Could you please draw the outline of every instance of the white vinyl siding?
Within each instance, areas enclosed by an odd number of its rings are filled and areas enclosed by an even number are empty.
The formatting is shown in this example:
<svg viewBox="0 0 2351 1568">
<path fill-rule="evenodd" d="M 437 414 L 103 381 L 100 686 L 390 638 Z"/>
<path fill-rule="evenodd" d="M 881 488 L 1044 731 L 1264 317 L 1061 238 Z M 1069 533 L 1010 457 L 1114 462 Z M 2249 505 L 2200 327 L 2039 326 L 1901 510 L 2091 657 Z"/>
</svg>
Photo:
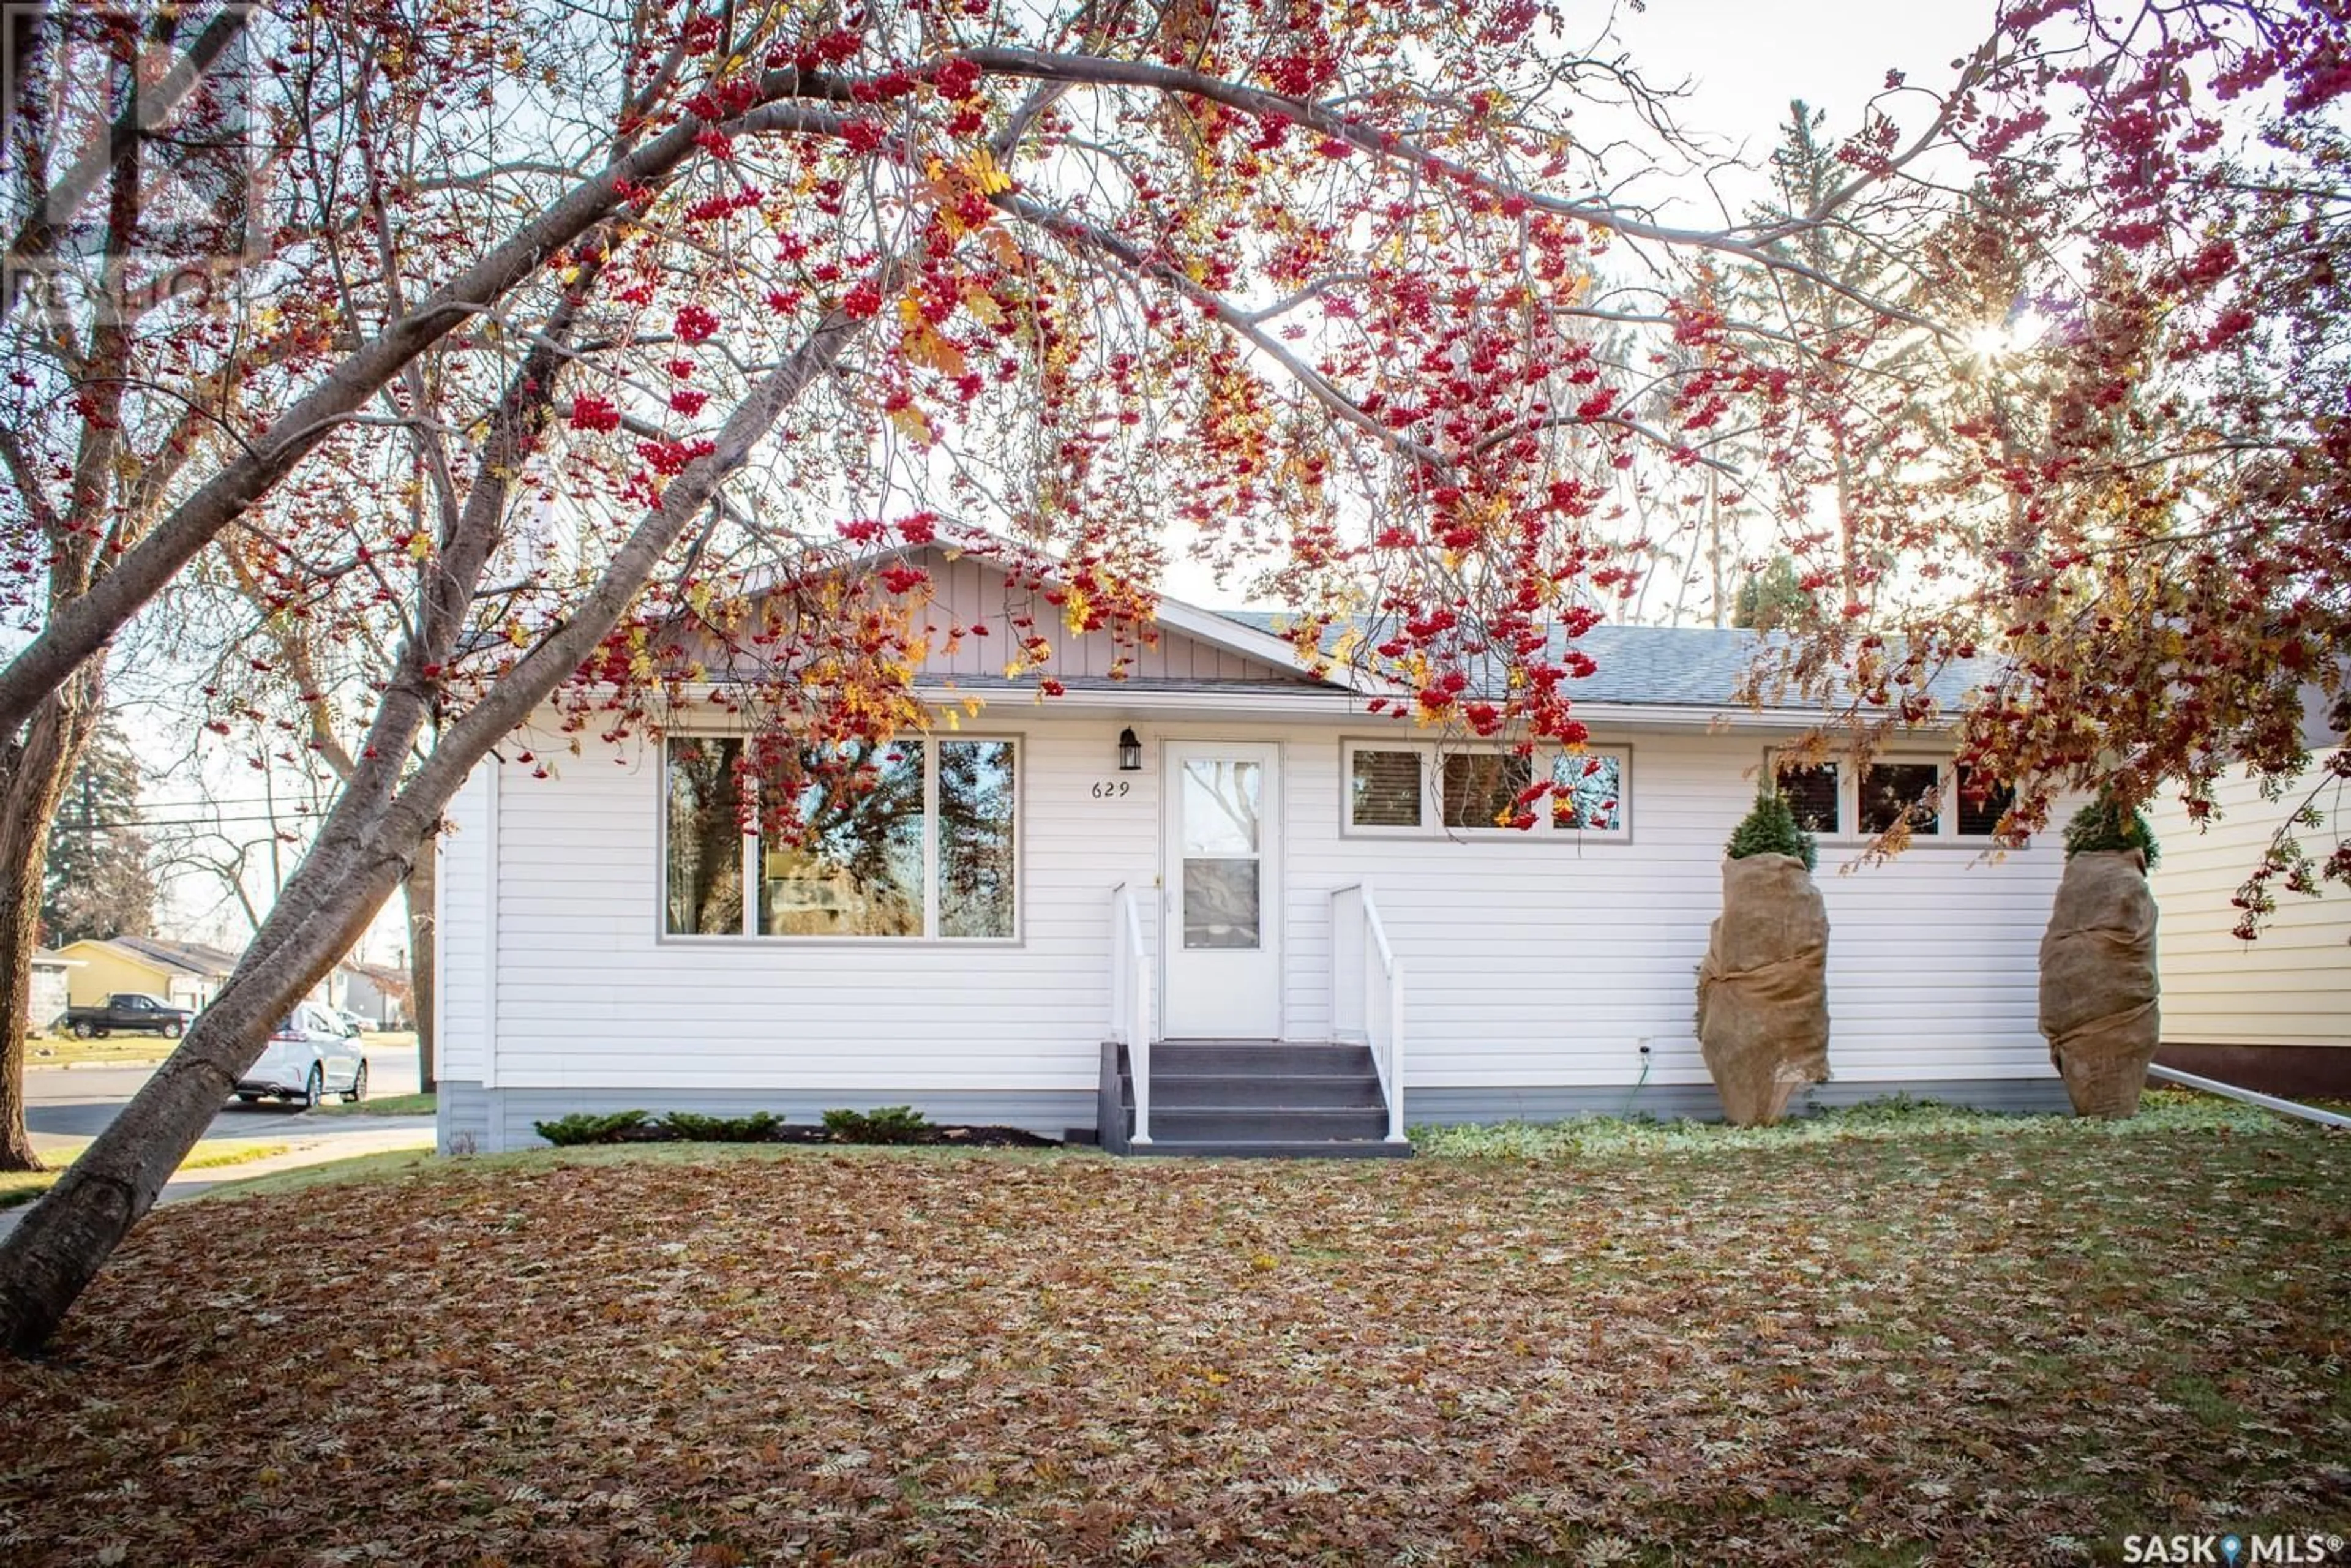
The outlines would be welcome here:
<svg viewBox="0 0 2351 1568">
<path fill-rule="evenodd" d="M 2318 899 L 2276 890 L 2277 912 L 2252 944 L 2231 935 L 2241 914 L 2230 902 L 2262 858 L 2285 813 L 2321 776 L 2314 770 L 2286 801 L 2264 801 L 2256 785 L 2240 773 L 2217 789 L 2220 818 L 2200 832 L 2175 800 L 2159 799 L 2149 810 L 2161 853 L 2150 881 L 2160 909 L 2158 956 L 2164 1040 L 2183 1044 L 2323 1046 L 2351 1047 L 2351 889 L 2329 883 Z M 2324 854 L 2351 813 L 2351 786 L 2333 786 L 2317 802 L 2329 815 L 2328 829 L 2302 831 L 2303 847 Z"/>
<path fill-rule="evenodd" d="M 496 996 L 482 997 L 485 878 L 466 852 L 491 841 L 470 819 L 489 799 L 469 784 L 444 852 L 445 1076 L 464 1079 L 480 1057 L 465 1020 L 493 1019 L 497 1082 L 517 1089 L 767 1090 L 860 1086 L 875 1105 L 923 1092 L 1092 1091 L 1107 1020 L 1110 888 L 1122 880 L 1142 889 L 1146 944 L 1158 951 L 1162 824 L 1159 747 L 1172 738 L 1273 742 L 1282 747 L 1283 1034 L 1308 1040 L 1329 1033 L 1330 889 L 1367 879 L 1407 974 L 1410 1087 L 1633 1085 L 1649 1042 L 1651 1083 L 1705 1083 L 1691 1027 L 1693 977 L 1719 904 L 1721 846 L 1753 799 L 1758 747 L 1739 736 L 1684 733 L 1608 736 L 1594 713 L 1595 747 L 1638 762 L 1625 779 L 1641 810 L 1640 835 L 1550 830 L 1412 837 L 1349 831 L 1347 750 L 1363 721 L 1158 722 L 1121 710 L 1017 712 L 1007 703 L 989 711 L 992 729 L 1020 736 L 1021 938 L 1018 943 L 664 941 L 660 930 L 662 770 L 656 744 L 588 745 L 541 780 L 509 767 L 496 795 Z M 1832 1068 L 1846 1084 L 2049 1077 L 2047 1051 L 2037 1031 L 2035 955 L 2061 863 L 2053 834 L 2006 857 L 1912 852 L 1885 866 L 1846 868 L 1825 848 L 1819 875 L 1831 921 Z M 1116 738 L 1132 726 L 1146 747 L 1142 772 L 1117 772 Z"/>
</svg>

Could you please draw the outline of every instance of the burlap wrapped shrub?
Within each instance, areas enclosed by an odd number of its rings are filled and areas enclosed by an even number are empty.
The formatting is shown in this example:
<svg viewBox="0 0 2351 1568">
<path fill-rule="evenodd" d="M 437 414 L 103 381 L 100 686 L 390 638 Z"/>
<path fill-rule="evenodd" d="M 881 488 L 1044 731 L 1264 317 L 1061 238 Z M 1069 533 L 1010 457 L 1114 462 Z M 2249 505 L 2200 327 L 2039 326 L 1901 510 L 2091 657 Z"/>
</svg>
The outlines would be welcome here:
<svg viewBox="0 0 2351 1568">
<path fill-rule="evenodd" d="M 1792 854 L 1763 852 L 1737 855 L 1737 839 L 1723 869 L 1723 914 L 1714 922 L 1698 984 L 1698 1028 L 1702 1053 L 1730 1123 L 1740 1126 L 1769 1125 L 1780 1120 L 1797 1088 L 1827 1081 L 1829 1022 L 1824 977 L 1828 928 L 1823 904 L 1804 861 Z"/>
<path fill-rule="evenodd" d="M 2040 952 L 2039 1022 L 2077 1115 L 2127 1118 L 2137 1111 L 2147 1071 L 2159 1040 L 2158 987 L 2156 964 L 2157 907 L 2147 883 L 2146 852 L 2136 848 L 2076 851 L 2068 859 Z"/>
</svg>

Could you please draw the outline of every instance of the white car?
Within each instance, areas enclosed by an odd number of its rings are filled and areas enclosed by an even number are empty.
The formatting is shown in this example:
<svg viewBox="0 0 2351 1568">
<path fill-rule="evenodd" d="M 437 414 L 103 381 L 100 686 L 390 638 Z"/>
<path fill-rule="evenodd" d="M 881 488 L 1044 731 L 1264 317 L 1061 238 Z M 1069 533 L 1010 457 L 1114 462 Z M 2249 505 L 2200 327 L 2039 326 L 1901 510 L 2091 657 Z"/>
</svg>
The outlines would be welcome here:
<svg viewBox="0 0 2351 1568">
<path fill-rule="evenodd" d="M 265 1051 L 238 1081 L 235 1092 L 240 1103 L 254 1103 L 266 1096 L 293 1100 L 307 1108 L 320 1104 L 329 1093 L 339 1093 L 349 1103 L 364 1099 L 369 1066 L 354 1040 L 344 1033 L 340 1021 L 318 1003 L 302 1002 L 273 1031 Z"/>
</svg>

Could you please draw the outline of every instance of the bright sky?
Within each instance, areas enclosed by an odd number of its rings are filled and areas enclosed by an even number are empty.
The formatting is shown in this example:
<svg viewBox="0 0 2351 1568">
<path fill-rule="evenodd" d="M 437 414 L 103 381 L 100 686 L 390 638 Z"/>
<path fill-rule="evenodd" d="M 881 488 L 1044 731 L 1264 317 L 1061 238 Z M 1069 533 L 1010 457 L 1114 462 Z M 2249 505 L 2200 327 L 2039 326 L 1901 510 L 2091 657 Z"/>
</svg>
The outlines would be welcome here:
<svg viewBox="0 0 2351 1568">
<path fill-rule="evenodd" d="M 1888 70 L 1901 70 L 1911 87 L 1938 89 L 1956 76 L 1955 64 L 1988 37 L 1993 18 L 1992 0 L 1647 0 L 1646 11 L 1617 6 L 1616 34 L 1622 48 L 1654 89 L 1687 86 L 1677 117 L 1684 132 L 1702 136 L 1711 149 L 1759 166 L 1766 164 L 1794 99 L 1827 112 L 1823 139 L 1833 143 L 1859 128 L 1871 99 L 1883 92 Z M 1636 200 L 1687 204 L 1663 215 L 1693 227 L 1716 226 L 1726 205 L 1735 218 L 1769 192 L 1761 174 L 1718 173 L 1711 193 L 1703 185 L 1673 185 L 1663 173 L 1632 187 Z M 1165 590 L 1174 597 L 1214 608 L 1249 603 L 1238 584 L 1218 585 L 1205 568 L 1179 558 L 1167 572 Z M 1891 96 L 1880 106 L 1907 131 L 1922 123 L 1930 110 L 1924 94 Z M 1595 27 L 1603 7 L 1587 5 L 1573 8 L 1594 18 L 1579 26 Z M 1579 48 L 1592 40 L 1572 29 L 1566 41 Z M 1597 120 L 1588 130 L 1595 140 L 1607 134 Z"/>
<path fill-rule="evenodd" d="M 1617 30 L 1623 47 L 1653 86 L 1688 83 L 1678 115 L 1685 131 L 1706 133 L 1726 153 L 1740 152 L 1757 164 L 1767 159 L 1792 98 L 1828 111 L 1827 131 L 1832 140 L 1855 130 L 1870 98 L 1882 89 L 1888 68 L 1901 69 L 1917 86 L 1938 86 L 1951 78 L 1952 62 L 1980 43 L 1991 26 L 1991 0 L 1649 0 L 1646 11 L 1620 9 Z M 166 920 L 188 934 L 243 945 L 243 924 L 216 902 L 217 891 L 184 884 L 173 887 Z M 1196 603 L 1230 606 L 1240 599 L 1236 588 L 1220 588 L 1198 567 L 1180 561 L 1169 574 L 1168 591 Z M 364 944 L 371 955 L 388 960 L 405 941 L 396 899 Z M 1716 222 L 1709 197 L 1698 191 L 1676 220 L 1698 225 Z M 1742 185 L 1724 181 L 1719 193 L 1736 209 L 1762 193 L 1761 181 Z M 1907 127 L 1925 113 L 1922 97 L 1892 99 L 1887 107 Z M 152 780 L 149 795 L 178 800 L 190 794 L 192 780 Z M 1662 183 L 1635 187 L 1645 199 L 1662 201 L 1668 193 Z M 1596 20 L 1600 6 L 1573 7 Z"/>
</svg>

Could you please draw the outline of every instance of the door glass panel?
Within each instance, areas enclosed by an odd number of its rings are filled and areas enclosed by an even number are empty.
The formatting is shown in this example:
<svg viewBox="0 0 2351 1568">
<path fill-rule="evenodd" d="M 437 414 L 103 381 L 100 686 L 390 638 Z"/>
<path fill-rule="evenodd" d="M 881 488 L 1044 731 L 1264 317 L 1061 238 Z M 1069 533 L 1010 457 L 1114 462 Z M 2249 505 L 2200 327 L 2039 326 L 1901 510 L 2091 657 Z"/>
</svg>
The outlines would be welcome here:
<svg viewBox="0 0 2351 1568">
<path fill-rule="evenodd" d="M 1184 854 L 1187 855 L 1250 855 L 1258 851 L 1262 768 L 1256 760 L 1189 760 L 1184 765 L 1182 810 Z"/>
<path fill-rule="evenodd" d="M 1259 863 L 1254 859 L 1186 859 L 1184 864 L 1183 898 L 1183 946 L 1187 949 L 1254 949 L 1259 946 Z"/>
</svg>

